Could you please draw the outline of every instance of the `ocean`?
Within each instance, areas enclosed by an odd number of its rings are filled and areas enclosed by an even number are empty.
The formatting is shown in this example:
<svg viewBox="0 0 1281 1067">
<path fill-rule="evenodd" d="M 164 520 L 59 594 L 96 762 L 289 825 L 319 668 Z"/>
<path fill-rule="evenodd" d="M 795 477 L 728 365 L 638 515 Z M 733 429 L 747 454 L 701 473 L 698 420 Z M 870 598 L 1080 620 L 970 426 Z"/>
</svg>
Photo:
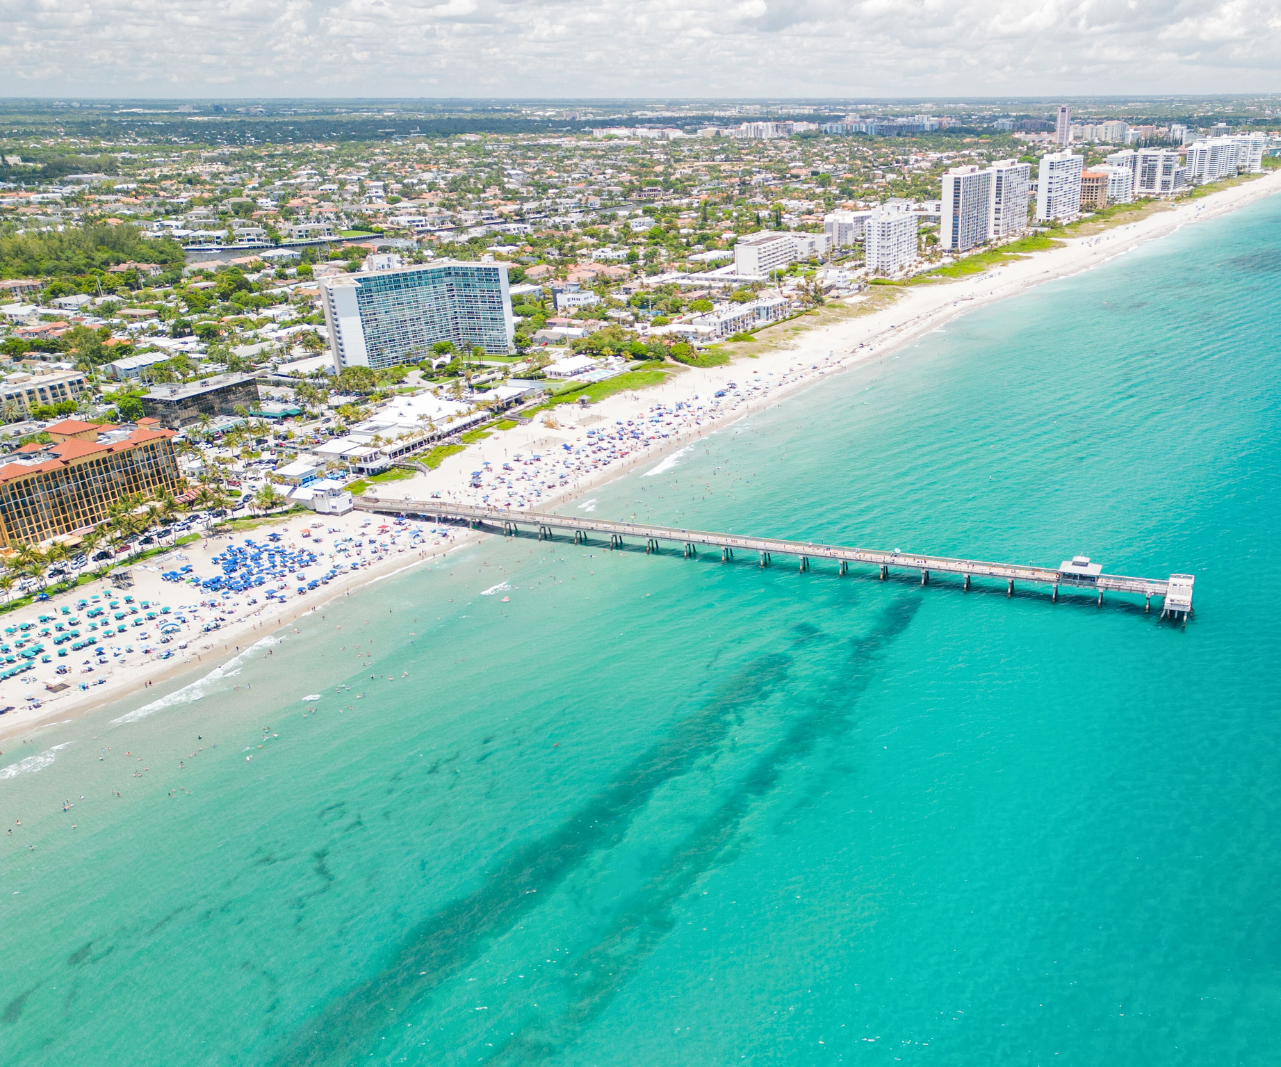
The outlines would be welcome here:
<svg viewBox="0 0 1281 1067">
<path fill-rule="evenodd" d="M 1138 602 L 1041 592 L 853 572 L 700 555 L 493 538 L 329 604 L 207 679 L 58 725 L 0 758 L 0 1062 L 28 1067 L 89 1065 L 608 1064 L 1235 1065 L 1273 1063 L 1281 925 L 1271 896 L 1281 879 L 1281 611 L 1281 360 L 1273 334 L 1281 309 L 1281 198 L 1275 197 L 958 319 L 914 344 L 814 386 L 563 507 L 566 512 L 1050 566 L 1083 552 L 1115 574 L 1196 574 L 1195 616 L 1183 627 Z"/>
</svg>

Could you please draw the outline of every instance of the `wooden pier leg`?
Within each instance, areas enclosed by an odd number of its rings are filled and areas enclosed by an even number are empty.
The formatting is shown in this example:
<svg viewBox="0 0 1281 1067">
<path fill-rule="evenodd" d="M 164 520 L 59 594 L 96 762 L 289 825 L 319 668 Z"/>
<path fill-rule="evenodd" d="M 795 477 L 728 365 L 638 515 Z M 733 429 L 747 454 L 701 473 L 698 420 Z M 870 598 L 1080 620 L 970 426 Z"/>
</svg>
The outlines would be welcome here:
<svg viewBox="0 0 1281 1067">
<path fill-rule="evenodd" d="M 723 564 L 728 561 L 728 549 L 723 547 L 722 550 L 721 560 Z"/>
<path fill-rule="evenodd" d="M 1057 602 L 1058 592 L 1058 584 L 1056 583 L 1052 585 L 1052 603 Z"/>
<path fill-rule="evenodd" d="M 963 591 L 967 591 L 970 589 L 971 579 L 971 575 L 967 573 L 964 577 L 963 587 Z"/>
<path fill-rule="evenodd" d="M 759 566 L 763 569 L 768 565 L 769 559 L 768 553 L 764 551 L 760 551 L 759 556 Z"/>
<path fill-rule="evenodd" d="M 1103 592 L 1101 588 L 1098 593 L 1098 597 L 1096 606 L 1101 607 L 1103 596 Z"/>
<path fill-rule="evenodd" d="M 847 574 L 847 561 L 841 560 L 839 564 L 839 569 L 838 574 L 842 577 Z"/>
<path fill-rule="evenodd" d="M 1014 589 L 1014 583 L 1013 579 L 1009 579 L 1007 587 L 1007 598 L 1012 596 Z"/>
<path fill-rule="evenodd" d="M 1151 594 L 1147 594 L 1145 604 L 1145 613 L 1150 613 L 1151 599 Z"/>
<path fill-rule="evenodd" d="M 881 565 L 879 573 L 879 580 L 883 581 L 887 579 L 888 573 L 888 569 L 887 565 Z"/>
<path fill-rule="evenodd" d="M 922 570 L 921 575 L 921 585 L 923 586 L 928 583 L 929 574 L 928 570 Z"/>
</svg>

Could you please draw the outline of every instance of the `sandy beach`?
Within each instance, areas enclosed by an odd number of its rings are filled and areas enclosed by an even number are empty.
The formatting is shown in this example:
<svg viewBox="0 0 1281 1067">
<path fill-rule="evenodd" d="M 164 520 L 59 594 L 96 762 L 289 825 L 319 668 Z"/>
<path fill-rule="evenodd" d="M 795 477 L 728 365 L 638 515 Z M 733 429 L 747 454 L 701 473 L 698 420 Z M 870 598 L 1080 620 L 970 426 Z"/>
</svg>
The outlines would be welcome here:
<svg viewBox="0 0 1281 1067">
<path fill-rule="evenodd" d="M 95 645 L 59 658 L 49 636 L 43 643 L 51 661 L 0 683 L 0 705 L 13 708 L 0 718 L 0 747 L 17 747 L 42 725 L 64 720 L 147 689 L 157 700 L 258 646 L 256 654 L 269 654 L 264 639 L 335 597 L 344 596 L 389 573 L 428 562 L 483 535 L 418 523 L 396 524 L 358 510 L 343 517 L 304 514 L 243 533 L 214 535 L 133 567 L 134 587 L 116 591 L 102 580 L 4 616 L 3 626 L 24 637 L 65 622 L 99 608 L 97 621 L 119 623 Z M 1185 226 L 1226 214 L 1281 190 L 1281 170 L 1105 231 L 965 279 L 894 289 L 896 299 L 882 307 L 797 333 L 793 344 L 727 366 L 678 372 L 660 386 L 617 394 L 587 409 L 561 407 L 524 425 L 495 434 L 447 460 L 437 470 L 373 489 L 379 499 L 422 499 L 438 493 L 443 499 L 533 510 L 552 509 L 639 464 L 651 461 L 816 381 L 916 339 L 960 315 L 1036 285 L 1087 270 Z M 286 579 L 283 602 L 268 601 L 256 590 L 224 596 L 190 584 L 163 581 L 160 575 L 188 565 L 203 579 L 221 572 L 212 559 L 231 545 L 244 550 L 249 539 L 259 545 L 276 532 L 282 549 L 315 554 L 309 578 L 339 565 L 341 573 L 310 590 Z M 162 643 L 161 622 L 178 621 Z M 865 294 L 850 301 L 856 307 L 870 298 Z M 49 684 L 68 686 L 54 694 Z"/>
</svg>

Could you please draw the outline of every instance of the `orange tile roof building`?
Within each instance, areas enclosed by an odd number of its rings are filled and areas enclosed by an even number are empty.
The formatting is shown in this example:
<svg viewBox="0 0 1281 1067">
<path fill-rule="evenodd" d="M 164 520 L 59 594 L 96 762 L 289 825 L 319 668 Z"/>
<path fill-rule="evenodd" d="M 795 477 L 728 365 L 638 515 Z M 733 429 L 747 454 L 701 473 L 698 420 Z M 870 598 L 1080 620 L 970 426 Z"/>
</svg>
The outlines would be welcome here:
<svg viewBox="0 0 1281 1067">
<path fill-rule="evenodd" d="M 154 420 L 143 419 L 135 426 L 117 426 L 67 419 L 45 429 L 53 443 L 24 445 L 0 470 L 0 544 L 7 547 L 23 543 L 36 544 L 94 526 L 107 518 L 111 506 L 125 495 L 140 494 L 150 496 L 165 489 L 176 494 L 183 488 L 172 445 L 173 432 L 159 427 Z"/>
</svg>

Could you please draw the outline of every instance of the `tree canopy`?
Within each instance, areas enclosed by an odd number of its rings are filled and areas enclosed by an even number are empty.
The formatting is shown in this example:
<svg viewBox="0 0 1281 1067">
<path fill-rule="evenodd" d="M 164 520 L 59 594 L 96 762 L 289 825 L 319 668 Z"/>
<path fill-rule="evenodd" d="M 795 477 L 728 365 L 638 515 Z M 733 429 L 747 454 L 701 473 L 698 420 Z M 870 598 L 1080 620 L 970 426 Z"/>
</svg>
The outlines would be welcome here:
<svg viewBox="0 0 1281 1067">
<path fill-rule="evenodd" d="M 184 260 L 181 245 L 169 239 L 146 239 L 136 226 L 124 224 L 114 226 L 103 223 L 90 224 L 57 232 L 51 231 L 21 234 L 0 234 L 0 278 L 63 277 L 80 275 L 130 261 L 159 264 L 167 267 L 180 266 Z"/>
</svg>

